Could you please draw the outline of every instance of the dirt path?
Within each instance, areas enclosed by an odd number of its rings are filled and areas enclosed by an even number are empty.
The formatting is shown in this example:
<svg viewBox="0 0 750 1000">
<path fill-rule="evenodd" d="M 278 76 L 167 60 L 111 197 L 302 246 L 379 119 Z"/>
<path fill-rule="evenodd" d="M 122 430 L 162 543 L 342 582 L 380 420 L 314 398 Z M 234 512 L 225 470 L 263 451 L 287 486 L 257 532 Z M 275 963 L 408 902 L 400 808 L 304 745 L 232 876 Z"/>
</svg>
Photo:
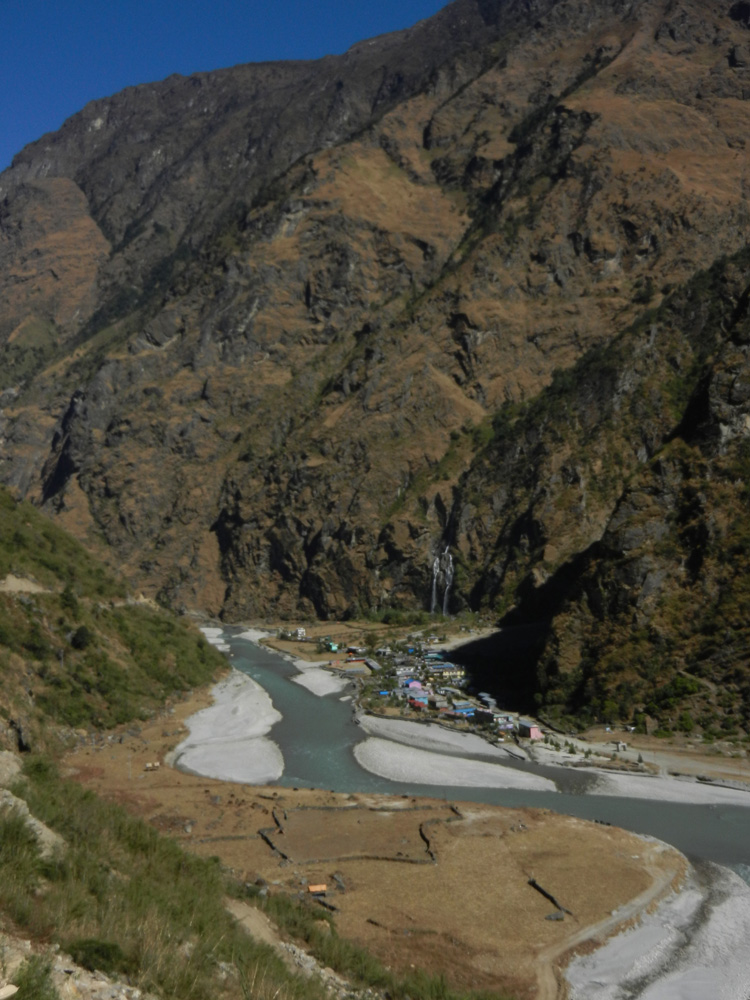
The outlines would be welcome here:
<svg viewBox="0 0 750 1000">
<path fill-rule="evenodd" d="M 251 905 L 238 900 L 226 899 L 225 904 L 228 910 L 240 924 L 256 941 L 260 941 L 271 946 L 292 973 L 309 977 L 318 977 L 323 983 L 329 996 L 337 997 L 341 1000 L 353 1000 L 363 994 L 356 987 L 328 968 L 324 968 L 308 951 L 298 945 L 285 941 L 281 938 L 275 925 L 263 912 Z M 370 991 L 365 991 L 366 996 L 371 997 Z"/>
<path fill-rule="evenodd" d="M 239 900 L 229 898 L 225 900 L 226 908 L 252 937 L 269 945 L 284 955 L 281 949 L 282 941 L 275 926 L 266 915 L 257 908 Z"/>
<path fill-rule="evenodd" d="M 608 917 L 594 924 L 584 927 L 561 945 L 553 945 L 537 955 L 537 1000 L 565 1000 L 569 994 L 564 969 L 577 951 L 583 947 L 599 947 L 610 937 L 624 930 L 684 879 L 687 869 L 685 861 L 666 845 L 655 843 L 647 848 L 648 854 L 644 859 L 645 866 L 653 881 L 651 885 L 637 896 L 618 908 Z"/>
<path fill-rule="evenodd" d="M 10 574 L 0 581 L 0 593 L 42 593 L 49 592 L 48 589 L 30 579 Z"/>
</svg>

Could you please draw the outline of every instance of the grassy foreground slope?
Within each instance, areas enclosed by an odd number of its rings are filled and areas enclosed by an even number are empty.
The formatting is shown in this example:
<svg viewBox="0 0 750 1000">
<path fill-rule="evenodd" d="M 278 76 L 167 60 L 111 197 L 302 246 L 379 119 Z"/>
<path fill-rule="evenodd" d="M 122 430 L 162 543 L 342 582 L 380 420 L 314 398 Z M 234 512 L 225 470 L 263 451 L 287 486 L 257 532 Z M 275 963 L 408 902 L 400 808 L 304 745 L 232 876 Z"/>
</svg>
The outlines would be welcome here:
<svg viewBox="0 0 750 1000">
<path fill-rule="evenodd" d="M 19 749 L 52 749 L 70 736 L 71 728 L 104 727 L 147 716 L 168 697 L 209 681 L 226 662 L 194 628 L 158 607 L 128 601 L 123 584 L 69 535 L 46 519 L 28 503 L 15 501 L 6 491 L 0 491 L 0 586 L 8 587 L 0 595 L 0 744 Z"/>
<path fill-rule="evenodd" d="M 0 491 L 0 648 L 0 747 L 45 753 L 25 753 L 25 774 L 12 791 L 26 802 L 32 814 L 62 836 L 66 847 L 51 856 L 40 851 L 36 838 L 16 808 L 0 807 L 0 927 L 42 944 L 59 944 L 86 968 L 99 969 L 165 997 L 249 996 L 279 995 L 294 997 L 301 988 L 267 947 L 257 945 L 238 928 L 222 907 L 227 878 L 216 861 L 197 860 L 121 809 L 60 778 L 50 759 L 84 726 L 87 731 L 149 716 L 171 695 L 209 681 L 226 663 L 195 629 L 162 609 L 128 602 L 124 586 L 82 547 L 26 503 L 17 503 L 6 491 Z M 25 966 L 16 978 L 31 999 L 37 995 L 54 1000 L 56 994 L 43 958 Z"/>
<path fill-rule="evenodd" d="M 302 983 L 291 977 L 269 947 L 257 944 L 233 921 L 222 905 L 228 882 L 217 861 L 193 857 L 118 806 L 108 804 L 72 782 L 61 780 L 52 765 L 38 757 L 27 762 L 25 778 L 13 788 L 24 797 L 33 813 L 65 838 L 66 848 L 52 858 L 42 859 L 34 836 L 16 813 L 0 811 L 0 920 L 40 943 L 58 943 L 83 967 L 100 970 L 164 997 L 185 998 L 302 996 Z M 317 991 L 307 989 L 305 995 L 315 996 Z"/>
</svg>

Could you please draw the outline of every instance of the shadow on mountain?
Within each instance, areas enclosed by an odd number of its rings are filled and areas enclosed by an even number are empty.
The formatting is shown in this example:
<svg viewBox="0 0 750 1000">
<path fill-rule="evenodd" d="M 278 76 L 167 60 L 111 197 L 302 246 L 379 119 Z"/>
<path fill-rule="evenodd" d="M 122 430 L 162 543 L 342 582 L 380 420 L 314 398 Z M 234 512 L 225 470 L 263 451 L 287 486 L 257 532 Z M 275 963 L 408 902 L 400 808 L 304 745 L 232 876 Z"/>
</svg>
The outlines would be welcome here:
<svg viewBox="0 0 750 1000">
<path fill-rule="evenodd" d="M 550 631 L 550 620 L 504 626 L 491 635 L 468 643 L 451 654 L 452 660 L 465 668 L 470 679 L 470 688 L 475 691 L 482 690 L 489 692 L 496 698 L 500 707 L 527 712 L 535 706 L 534 695 L 538 689 L 536 669 Z"/>
<path fill-rule="evenodd" d="M 452 654 L 452 659 L 467 670 L 472 691 L 484 690 L 496 697 L 501 707 L 528 713 L 540 707 L 536 697 L 547 689 L 549 678 L 541 662 L 552 634 L 556 616 L 573 600 L 579 599 L 592 563 L 600 553 L 600 543 L 596 542 L 568 561 L 538 587 L 534 587 L 528 578 L 519 586 L 517 606 L 500 621 L 498 631 L 489 636 L 466 644 Z"/>
</svg>

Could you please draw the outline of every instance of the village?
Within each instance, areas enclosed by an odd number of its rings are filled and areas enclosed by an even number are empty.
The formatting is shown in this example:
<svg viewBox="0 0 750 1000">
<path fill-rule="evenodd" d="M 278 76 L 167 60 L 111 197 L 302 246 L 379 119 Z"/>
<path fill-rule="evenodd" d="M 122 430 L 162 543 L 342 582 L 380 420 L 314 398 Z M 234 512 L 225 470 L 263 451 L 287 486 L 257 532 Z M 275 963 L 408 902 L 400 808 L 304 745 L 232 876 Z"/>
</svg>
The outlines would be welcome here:
<svg viewBox="0 0 750 1000">
<path fill-rule="evenodd" d="M 513 707 L 499 704 L 496 696 L 486 691 L 474 690 L 464 668 L 451 660 L 451 651 L 489 631 L 486 623 L 433 623 L 422 630 L 390 629 L 384 637 L 382 627 L 346 622 L 333 631 L 330 623 L 308 623 L 293 627 L 274 625 L 275 636 L 259 638 L 262 643 L 292 659 L 300 670 L 329 674 L 356 683 L 355 713 L 423 724 L 435 723 L 445 730 L 478 736 L 494 747 L 503 747 L 509 758 L 576 769 L 596 768 L 597 774 L 624 772 L 646 776 L 679 777 L 746 788 L 749 773 L 746 755 L 729 741 L 705 742 L 689 734 L 672 733 L 668 739 L 635 730 L 633 724 L 617 726 L 602 720 L 581 733 L 565 730 L 545 719 L 525 717 Z"/>
<path fill-rule="evenodd" d="M 380 714 L 406 716 L 417 713 L 427 720 L 446 722 L 457 728 L 481 727 L 487 737 L 498 742 L 514 736 L 543 741 L 545 733 L 534 721 L 522 718 L 516 713 L 498 706 L 496 698 L 484 691 L 473 694 L 467 691 L 468 681 L 464 668 L 448 659 L 449 651 L 444 648 L 446 637 L 435 634 L 412 633 L 392 645 L 364 646 L 342 643 L 328 636 L 309 636 L 303 626 L 291 632 L 279 631 L 278 638 L 281 642 L 314 643 L 318 656 L 333 654 L 335 658 L 320 662 L 320 666 L 358 682 L 358 703 L 361 708 Z"/>
</svg>

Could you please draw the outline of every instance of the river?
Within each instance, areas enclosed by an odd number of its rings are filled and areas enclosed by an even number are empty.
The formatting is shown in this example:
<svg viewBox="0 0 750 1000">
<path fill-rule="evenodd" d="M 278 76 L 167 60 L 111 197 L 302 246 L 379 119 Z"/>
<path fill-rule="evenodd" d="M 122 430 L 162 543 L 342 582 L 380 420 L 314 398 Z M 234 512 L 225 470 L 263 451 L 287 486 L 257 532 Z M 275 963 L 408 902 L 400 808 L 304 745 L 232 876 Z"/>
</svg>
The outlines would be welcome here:
<svg viewBox="0 0 750 1000">
<path fill-rule="evenodd" d="M 353 720 L 351 690 L 338 695 L 317 696 L 290 679 L 298 673 L 292 663 L 282 656 L 241 637 L 229 628 L 222 638 L 230 644 L 232 664 L 265 688 L 282 717 L 269 734 L 283 752 L 285 769 L 279 784 L 289 787 L 312 787 L 347 793 L 363 792 L 444 798 L 451 801 L 470 801 L 501 805 L 538 807 L 619 826 L 637 833 L 647 834 L 674 845 L 690 858 L 710 860 L 731 867 L 750 883 L 750 808 L 678 804 L 647 800 L 584 795 L 582 781 L 579 792 L 536 792 L 513 790 L 433 786 L 396 782 L 381 778 L 361 768 L 352 750 L 366 736 Z M 561 770 L 521 765 L 548 777 L 553 770 L 559 779 Z"/>
</svg>

